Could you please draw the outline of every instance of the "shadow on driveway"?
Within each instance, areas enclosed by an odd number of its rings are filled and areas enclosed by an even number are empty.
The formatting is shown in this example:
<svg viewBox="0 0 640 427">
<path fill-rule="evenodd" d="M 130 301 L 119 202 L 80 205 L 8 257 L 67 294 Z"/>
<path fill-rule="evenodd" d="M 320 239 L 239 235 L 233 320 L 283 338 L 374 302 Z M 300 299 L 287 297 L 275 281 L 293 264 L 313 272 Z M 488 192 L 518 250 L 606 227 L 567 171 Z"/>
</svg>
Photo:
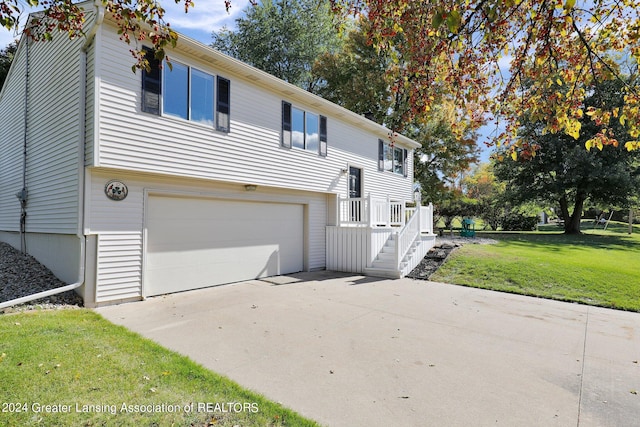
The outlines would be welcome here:
<svg viewBox="0 0 640 427">
<path fill-rule="evenodd" d="M 322 271 L 270 278 L 152 298 L 145 301 L 95 309 L 104 317 L 185 355 L 208 368 L 328 426 L 496 426 L 624 426 L 637 425 L 640 412 L 640 314 L 409 279 L 391 280 Z"/>
</svg>

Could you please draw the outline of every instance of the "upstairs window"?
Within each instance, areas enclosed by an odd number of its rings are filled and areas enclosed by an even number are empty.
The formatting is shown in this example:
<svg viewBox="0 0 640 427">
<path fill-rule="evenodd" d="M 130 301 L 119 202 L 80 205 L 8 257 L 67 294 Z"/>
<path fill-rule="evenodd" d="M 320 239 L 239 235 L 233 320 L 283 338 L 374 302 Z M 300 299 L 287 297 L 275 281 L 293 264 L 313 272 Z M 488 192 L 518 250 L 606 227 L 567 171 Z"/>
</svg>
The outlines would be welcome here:
<svg viewBox="0 0 640 427">
<path fill-rule="evenodd" d="M 145 56 L 149 64 L 149 70 L 143 69 L 142 74 L 142 111 L 149 113 L 158 115 L 160 114 L 161 84 L 161 76 L 160 61 L 154 57 L 152 49 L 144 48 Z"/>
<path fill-rule="evenodd" d="M 323 116 L 294 107 L 290 103 L 283 101 L 282 106 L 282 139 L 281 144 L 283 147 L 290 148 L 294 147 L 300 149 L 315 152 L 322 156 L 327 156 L 327 118 Z"/>
<path fill-rule="evenodd" d="M 230 81 L 175 61 L 171 61 L 171 67 L 165 63 L 161 69 L 157 60 L 150 49 L 145 49 L 150 66 L 149 70 L 142 70 L 142 111 L 153 114 L 177 117 L 211 126 L 215 125 L 216 129 L 225 132 L 230 132 Z M 214 96 L 217 89 L 217 97 Z"/>
<path fill-rule="evenodd" d="M 190 91 L 190 119 L 202 123 L 213 126 L 214 120 L 214 76 L 195 69 L 191 68 Z"/>
<path fill-rule="evenodd" d="M 379 171 L 386 171 L 402 175 L 406 177 L 408 174 L 408 153 L 406 149 L 400 148 L 393 145 L 380 139 L 379 141 Z"/>
<path fill-rule="evenodd" d="M 165 65 L 163 78 L 163 100 L 162 105 L 164 114 L 179 117 L 186 120 L 189 120 L 189 67 L 173 61 L 171 69 Z"/>
<path fill-rule="evenodd" d="M 217 111 L 217 117 L 216 126 L 217 130 L 224 132 L 229 132 L 230 128 L 230 81 L 219 76 L 217 78 L 217 103 L 216 107 Z"/>
</svg>

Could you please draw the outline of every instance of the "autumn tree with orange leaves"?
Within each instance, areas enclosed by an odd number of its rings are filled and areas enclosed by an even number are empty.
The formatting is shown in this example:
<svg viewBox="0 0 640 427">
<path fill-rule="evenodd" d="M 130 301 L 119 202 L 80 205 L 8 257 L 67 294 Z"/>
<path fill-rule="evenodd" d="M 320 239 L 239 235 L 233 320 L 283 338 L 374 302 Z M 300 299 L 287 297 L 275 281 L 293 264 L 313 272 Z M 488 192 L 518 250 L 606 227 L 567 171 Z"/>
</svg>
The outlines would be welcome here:
<svg viewBox="0 0 640 427">
<path fill-rule="evenodd" d="M 411 123 L 411 118 L 426 113 L 445 96 L 455 104 L 451 125 L 455 133 L 463 119 L 466 126 L 479 126 L 488 115 L 502 122 L 504 131 L 497 135 L 494 142 L 507 145 L 513 158 L 529 158 L 535 155 L 535 147 L 522 143 L 517 134 L 519 127 L 518 118 L 524 115 L 543 122 L 545 132 L 566 134 L 577 140 L 580 135 L 582 117 L 589 116 L 599 128 L 599 132 L 585 143 L 586 149 L 601 149 L 606 145 L 619 146 L 631 150 L 640 149 L 640 94 L 633 87 L 625 87 L 623 107 L 614 107 L 605 103 L 586 109 L 584 101 L 589 95 L 589 89 L 603 82 L 617 79 L 622 61 L 640 64 L 640 8 L 637 0 L 437 0 L 425 1 L 403 0 L 328 0 L 334 13 L 346 17 L 364 14 L 372 24 L 367 36 L 370 43 L 396 60 L 387 69 L 396 83 L 392 90 L 408 94 L 410 106 L 402 123 Z M 176 42 L 177 35 L 165 20 L 162 6 L 154 0 L 102 0 L 102 5 L 117 19 L 123 41 L 148 40 L 155 46 L 159 56 L 164 55 L 164 49 Z M 50 38 L 57 30 L 74 37 L 81 36 L 84 22 L 83 12 L 69 0 L 29 0 L 28 5 L 45 9 L 43 13 L 31 35 L 38 38 Z M 22 4 L 17 0 L 0 0 L 0 25 L 10 29 L 15 28 Z M 146 66 L 142 52 L 133 47 L 137 67 Z M 628 138 L 616 133 L 613 121 L 621 124 Z M 173 0 L 189 9 L 193 0 Z M 228 8 L 233 3 L 225 0 Z"/>
</svg>

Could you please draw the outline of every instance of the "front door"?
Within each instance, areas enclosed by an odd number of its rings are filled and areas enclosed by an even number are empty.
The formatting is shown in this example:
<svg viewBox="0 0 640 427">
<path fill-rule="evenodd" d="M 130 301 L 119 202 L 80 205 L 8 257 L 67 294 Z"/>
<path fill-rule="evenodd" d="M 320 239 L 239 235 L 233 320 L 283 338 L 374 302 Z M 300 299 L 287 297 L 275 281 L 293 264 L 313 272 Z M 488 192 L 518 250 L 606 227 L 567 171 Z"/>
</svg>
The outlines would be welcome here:
<svg viewBox="0 0 640 427">
<path fill-rule="evenodd" d="M 349 169 L 349 198 L 362 198 L 362 169 L 356 167 L 350 166 Z"/>
<path fill-rule="evenodd" d="M 350 216 L 350 220 L 353 222 L 361 222 L 364 216 L 363 211 L 364 204 L 361 198 L 362 196 L 362 169 L 357 167 L 349 166 L 349 198 L 355 200 L 350 200 L 349 206 Z"/>
</svg>

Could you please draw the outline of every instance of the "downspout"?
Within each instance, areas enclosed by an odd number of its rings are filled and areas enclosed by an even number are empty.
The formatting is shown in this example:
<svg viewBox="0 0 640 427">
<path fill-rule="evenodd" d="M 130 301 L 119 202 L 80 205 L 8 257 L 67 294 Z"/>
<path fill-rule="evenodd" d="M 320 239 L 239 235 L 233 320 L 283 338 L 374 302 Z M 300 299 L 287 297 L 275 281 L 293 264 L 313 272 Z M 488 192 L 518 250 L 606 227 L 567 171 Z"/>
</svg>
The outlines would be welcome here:
<svg viewBox="0 0 640 427">
<path fill-rule="evenodd" d="M 85 185 L 85 150 L 86 116 L 86 81 L 87 51 L 96 34 L 98 27 L 102 24 L 104 17 L 104 9 L 101 5 L 100 1 L 96 0 L 95 4 L 97 16 L 96 21 L 87 36 L 86 40 L 81 49 L 80 56 L 79 85 L 79 110 L 80 114 L 79 121 L 78 156 L 78 182 L 79 188 L 78 211 L 78 226 L 76 234 L 80 242 L 80 261 L 78 273 L 78 278 L 76 282 L 65 286 L 45 291 L 35 294 L 0 303 L 0 310 L 5 308 L 54 295 L 76 289 L 82 286 L 85 281 L 86 247 L 86 239 L 84 233 L 85 216 L 84 211 Z M 23 181 L 26 183 L 26 128 L 27 122 L 25 113 L 25 151 Z M 27 40 L 27 77 L 28 75 L 28 42 Z M 25 205 L 26 203 L 26 189 L 22 189 L 25 195 Z M 25 111 L 27 101 L 25 97 Z"/>
<path fill-rule="evenodd" d="M 27 253 L 26 244 L 26 219 L 27 213 L 26 209 L 27 201 L 26 174 L 27 164 L 28 130 L 28 108 L 29 86 L 29 49 L 30 41 L 29 37 L 25 37 L 26 46 L 25 51 L 26 58 L 25 61 L 25 83 L 24 106 L 23 139 L 23 152 L 22 189 L 16 195 L 20 203 L 20 218 L 19 222 L 20 240 L 20 249 L 23 254 Z"/>
</svg>

